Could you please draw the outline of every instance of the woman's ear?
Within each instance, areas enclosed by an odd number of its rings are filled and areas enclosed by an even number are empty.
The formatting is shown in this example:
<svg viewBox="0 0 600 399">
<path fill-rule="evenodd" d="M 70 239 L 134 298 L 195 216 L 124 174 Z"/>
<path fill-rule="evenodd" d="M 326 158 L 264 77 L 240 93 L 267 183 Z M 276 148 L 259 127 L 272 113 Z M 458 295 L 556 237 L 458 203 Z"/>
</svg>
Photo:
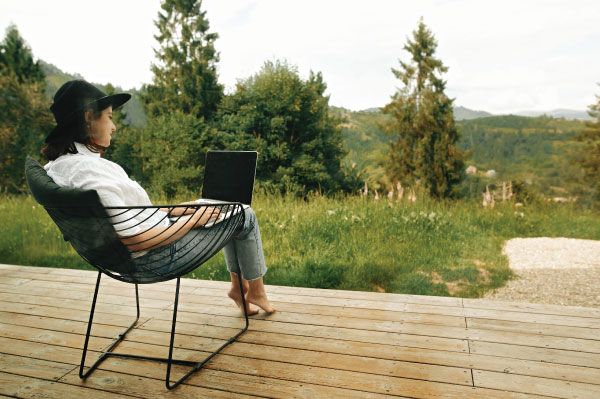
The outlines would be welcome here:
<svg viewBox="0 0 600 399">
<path fill-rule="evenodd" d="M 84 114 L 85 122 L 89 124 L 92 118 L 92 110 L 86 110 Z"/>
</svg>

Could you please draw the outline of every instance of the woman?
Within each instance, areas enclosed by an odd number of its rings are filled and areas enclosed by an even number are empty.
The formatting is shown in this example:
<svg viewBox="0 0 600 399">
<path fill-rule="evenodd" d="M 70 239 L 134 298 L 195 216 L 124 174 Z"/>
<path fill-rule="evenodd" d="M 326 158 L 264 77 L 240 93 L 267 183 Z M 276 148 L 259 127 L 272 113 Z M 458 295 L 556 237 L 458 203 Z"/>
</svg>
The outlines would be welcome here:
<svg viewBox="0 0 600 399">
<path fill-rule="evenodd" d="M 59 185 L 97 191 L 103 205 L 109 207 L 145 206 L 152 205 L 146 192 L 139 184 L 129 178 L 120 166 L 102 157 L 111 140 L 111 135 L 116 129 L 112 119 L 113 110 L 127 102 L 132 96 L 125 93 L 108 96 L 94 86 L 82 80 L 74 80 L 66 83 L 57 91 L 51 108 L 57 124 L 45 140 L 47 144 L 41 152 L 49 161 L 45 166 L 47 173 Z M 195 229 L 218 217 L 218 210 L 207 207 L 198 210 L 180 207 L 170 209 L 118 212 L 113 210 L 109 215 L 121 240 L 132 252 L 132 259 L 137 268 L 146 268 L 158 259 L 177 253 L 188 254 L 188 259 L 180 258 L 181 262 L 193 259 L 193 247 L 211 229 Z M 276 311 L 268 300 L 264 288 L 263 277 L 267 269 L 264 258 L 260 233 L 254 212 L 246 208 L 244 228 L 224 247 L 226 261 L 232 282 L 228 295 L 242 310 L 242 295 L 245 296 L 248 314 L 257 314 L 258 310 L 253 304 L 270 313 Z M 189 220 L 170 222 L 169 216 L 179 216 L 189 214 Z M 242 274 L 243 292 L 239 290 L 238 273 Z M 190 202 L 181 205 L 196 204 Z"/>
</svg>

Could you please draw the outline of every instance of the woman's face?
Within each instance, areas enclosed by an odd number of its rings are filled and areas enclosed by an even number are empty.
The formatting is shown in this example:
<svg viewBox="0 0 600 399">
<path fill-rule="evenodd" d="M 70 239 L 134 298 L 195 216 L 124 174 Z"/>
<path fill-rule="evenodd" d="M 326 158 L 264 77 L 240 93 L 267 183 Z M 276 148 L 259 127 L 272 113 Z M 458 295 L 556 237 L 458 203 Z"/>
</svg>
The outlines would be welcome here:
<svg viewBox="0 0 600 399">
<path fill-rule="evenodd" d="M 103 110 L 99 118 L 94 120 L 91 116 L 91 111 L 86 112 L 86 119 L 89 123 L 89 130 L 88 134 L 94 143 L 107 148 L 110 144 L 112 131 L 113 132 L 117 130 L 112 120 L 112 106 L 110 106 Z"/>
</svg>

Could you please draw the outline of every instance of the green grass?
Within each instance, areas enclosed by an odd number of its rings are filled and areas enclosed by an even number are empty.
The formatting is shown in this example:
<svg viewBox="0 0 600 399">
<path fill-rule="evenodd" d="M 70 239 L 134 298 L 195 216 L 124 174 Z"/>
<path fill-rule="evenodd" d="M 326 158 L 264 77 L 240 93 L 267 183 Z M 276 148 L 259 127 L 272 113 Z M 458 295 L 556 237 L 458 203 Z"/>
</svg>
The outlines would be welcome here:
<svg viewBox="0 0 600 399">
<path fill-rule="evenodd" d="M 600 213 L 582 210 L 568 204 L 541 203 L 516 210 L 512 204 L 497 204 L 494 209 L 484 209 L 474 203 L 423 201 L 390 204 L 385 200 L 375 201 L 355 197 L 341 198 L 312 197 L 307 201 L 270 195 L 258 195 L 253 206 L 259 219 L 266 260 L 269 267 L 265 280 L 267 284 L 448 296 L 479 297 L 487 290 L 501 286 L 513 276 L 501 251 L 505 241 L 510 238 L 543 236 L 600 239 Z M 59 232 L 43 209 L 29 197 L 13 197 L 1 196 L 0 201 L 0 218 L 5 222 L 0 232 L 0 263 L 91 269 L 63 240 Z M 229 280 L 223 255 L 218 255 L 188 276 L 202 279 Z"/>
</svg>

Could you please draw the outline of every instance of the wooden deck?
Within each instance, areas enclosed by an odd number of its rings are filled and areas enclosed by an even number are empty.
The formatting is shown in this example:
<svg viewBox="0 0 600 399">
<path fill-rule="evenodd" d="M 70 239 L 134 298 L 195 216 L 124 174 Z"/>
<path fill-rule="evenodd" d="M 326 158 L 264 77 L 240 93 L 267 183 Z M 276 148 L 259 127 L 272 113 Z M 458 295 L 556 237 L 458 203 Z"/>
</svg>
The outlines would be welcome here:
<svg viewBox="0 0 600 399">
<path fill-rule="evenodd" d="M 397 396 L 407 398 L 600 398 L 600 309 L 495 302 L 480 300 L 325 290 L 270 286 L 267 291 L 279 312 L 269 316 L 259 315 L 251 318 L 249 331 L 209 362 L 207 366 L 174 391 L 168 392 L 164 385 L 165 364 L 155 362 L 110 358 L 84 382 L 79 379 L 77 370 L 96 277 L 96 272 L 61 269 L 0 265 L 0 397 L 49 398 L 179 397 L 362 398 Z M 226 295 L 227 283 L 196 280 L 183 280 L 176 340 L 176 357 L 196 359 L 219 344 L 244 322 Z M 142 314 L 138 325 L 118 347 L 118 351 L 139 353 L 155 356 L 167 356 L 174 282 L 140 287 Z M 135 313 L 133 286 L 103 277 L 90 345 L 91 350 L 100 351 L 132 320 Z M 90 352 L 88 361 L 95 359 L 96 353 Z"/>
</svg>

